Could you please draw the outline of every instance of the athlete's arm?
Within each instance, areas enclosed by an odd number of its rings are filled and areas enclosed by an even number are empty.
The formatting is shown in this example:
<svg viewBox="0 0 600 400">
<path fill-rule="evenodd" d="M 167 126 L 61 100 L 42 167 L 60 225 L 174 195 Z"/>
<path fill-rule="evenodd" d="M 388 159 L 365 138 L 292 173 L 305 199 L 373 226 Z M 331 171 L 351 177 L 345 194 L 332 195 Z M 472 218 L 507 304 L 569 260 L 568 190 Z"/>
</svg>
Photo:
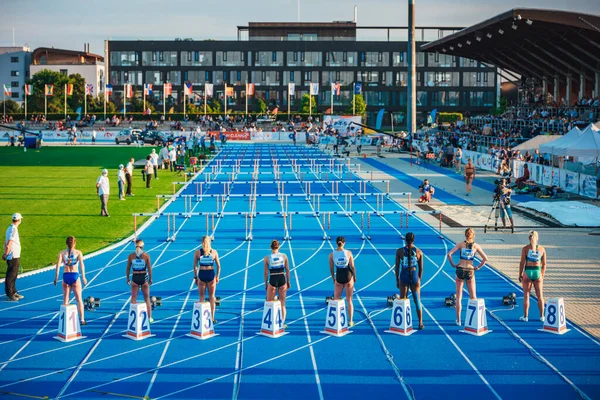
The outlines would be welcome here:
<svg viewBox="0 0 600 400">
<path fill-rule="evenodd" d="M 130 271 L 132 259 L 131 260 L 131 256 L 132 255 L 128 256 L 126 270 L 126 279 L 128 286 L 130 283 Z"/>
<path fill-rule="evenodd" d="M 330 273 L 333 280 L 335 281 L 334 270 L 333 256 L 333 252 L 331 253 L 330 253 L 329 257 Z"/>
<path fill-rule="evenodd" d="M 447 258 L 452 267 L 456 268 L 458 266 L 453 262 L 452 257 L 452 255 L 462 247 L 462 242 L 457 244 L 456 244 L 454 248 L 449 251 L 447 255 Z"/>
<path fill-rule="evenodd" d="M 82 252 L 80 251 L 79 250 L 78 259 L 80 265 L 82 281 L 84 285 L 87 285 L 87 280 L 85 276 L 85 269 Z"/>
<path fill-rule="evenodd" d="M 419 279 L 420 281 L 422 278 L 423 273 L 424 269 L 424 259 L 423 254 L 421 250 L 417 249 L 418 261 L 418 265 L 419 273 L 418 271 Z"/>
<path fill-rule="evenodd" d="M 349 267 L 350 267 L 353 274 L 355 283 L 356 283 L 357 279 L 356 274 L 356 270 L 352 253 L 350 251 L 346 251 L 348 252 L 349 260 Z"/>
<path fill-rule="evenodd" d="M 288 290 L 291 287 L 290 272 L 288 259 L 287 255 L 284 255 L 285 261 L 286 278 Z"/>
<path fill-rule="evenodd" d="M 148 253 L 145 253 L 147 261 L 148 276 L 149 280 L 147 284 L 152 285 L 152 268 L 151 261 L 150 257 Z"/>
<path fill-rule="evenodd" d="M 486 255 L 481 247 L 482 246 L 477 245 L 477 252 L 480 256 L 481 260 L 480 264 L 474 269 L 477 270 L 483 267 L 484 265 L 488 260 L 487 255 Z"/>
<path fill-rule="evenodd" d="M 219 256 L 217 251 L 213 249 L 214 257 L 217 268 L 215 280 L 215 283 L 218 283 L 221 269 L 220 263 Z"/>
<path fill-rule="evenodd" d="M 59 271 L 62 257 L 61 258 L 62 252 L 63 251 L 61 251 L 58 256 L 58 260 L 56 264 L 55 273 L 54 285 L 56 286 L 58 279 L 59 275 Z"/>
<path fill-rule="evenodd" d="M 265 256 L 264 259 L 264 271 L 263 269 L 264 275 L 265 289 L 267 288 L 268 280 L 268 266 L 269 262 L 268 261 L 269 256 Z"/>
<path fill-rule="evenodd" d="M 542 247 L 543 255 L 542 254 L 541 265 L 541 270 L 542 278 L 544 278 L 546 269 L 546 253 L 545 248 Z"/>
<path fill-rule="evenodd" d="M 526 262 L 527 246 L 525 246 L 522 248 L 522 252 L 519 267 L 519 271 L 518 278 L 519 282 L 522 282 L 523 278 L 523 273 Z"/>
<path fill-rule="evenodd" d="M 194 276 L 193 279 L 197 284 L 198 278 L 198 273 L 197 269 L 198 255 L 199 251 L 197 250 L 194 254 L 193 268 L 193 272 Z"/>
<path fill-rule="evenodd" d="M 395 265 L 395 269 L 394 267 L 396 278 L 397 283 L 399 279 L 399 272 L 401 257 L 401 248 L 400 248 L 396 250 Z"/>
</svg>

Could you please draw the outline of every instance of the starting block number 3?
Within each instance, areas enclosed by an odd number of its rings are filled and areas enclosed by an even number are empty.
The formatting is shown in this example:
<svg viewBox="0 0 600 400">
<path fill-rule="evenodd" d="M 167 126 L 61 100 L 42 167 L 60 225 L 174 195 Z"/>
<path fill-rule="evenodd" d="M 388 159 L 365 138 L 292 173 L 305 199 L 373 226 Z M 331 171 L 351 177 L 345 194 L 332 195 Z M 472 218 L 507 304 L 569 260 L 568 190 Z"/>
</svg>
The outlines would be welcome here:
<svg viewBox="0 0 600 400">
<path fill-rule="evenodd" d="M 189 336 L 198 339 L 207 339 L 216 336 L 212 319 L 212 314 L 209 302 L 196 302 L 194 305 L 192 316 L 191 330 Z"/>
</svg>

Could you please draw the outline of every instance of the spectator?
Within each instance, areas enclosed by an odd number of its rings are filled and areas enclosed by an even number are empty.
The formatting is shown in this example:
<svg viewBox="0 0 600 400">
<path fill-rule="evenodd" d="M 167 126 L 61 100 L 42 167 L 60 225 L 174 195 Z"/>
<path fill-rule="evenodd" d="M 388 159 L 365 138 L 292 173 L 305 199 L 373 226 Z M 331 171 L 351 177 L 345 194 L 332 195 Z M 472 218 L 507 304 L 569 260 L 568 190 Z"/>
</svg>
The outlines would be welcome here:
<svg viewBox="0 0 600 400">
<path fill-rule="evenodd" d="M 173 146 L 170 146 L 169 149 L 169 157 L 170 171 L 173 171 L 175 167 L 176 159 L 176 152 Z"/>
<path fill-rule="evenodd" d="M 130 160 L 127 164 L 126 167 L 125 174 L 127 185 L 126 195 L 129 196 L 134 196 L 134 194 L 132 194 L 132 178 L 134 166 L 134 158 L 130 158 Z"/>
<path fill-rule="evenodd" d="M 12 224 L 7 228 L 5 237 L 4 248 L 2 259 L 6 261 L 7 267 L 5 282 L 5 291 L 8 301 L 18 301 L 24 297 L 17 292 L 16 285 L 16 281 L 20 265 L 21 248 L 20 237 L 18 231 L 18 227 L 22 221 L 22 216 L 19 212 L 12 215 Z"/>
<path fill-rule="evenodd" d="M 168 165 L 169 163 L 169 151 L 167 145 L 165 144 L 163 148 L 162 147 L 159 153 L 159 165 L 163 168 L 167 168 L 169 167 L 164 164 Z"/>
<path fill-rule="evenodd" d="M 107 207 L 109 196 L 109 187 L 108 170 L 103 168 L 101 176 L 97 180 L 96 184 L 97 194 L 99 195 L 101 203 L 101 212 L 100 216 L 104 216 L 109 217 Z"/>
<path fill-rule="evenodd" d="M 157 174 L 158 166 L 158 162 L 159 156 L 156 152 L 155 149 L 152 149 L 152 151 L 150 155 L 153 169 L 154 173 L 154 178 L 157 179 L 158 179 Z"/>
<path fill-rule="evenodd" d="M 521 189 L 524 187 L 524 183 L 530 179 L 530 172 L 527 164 L 524 164 L 524 168 L 522 176 L 516 179 L 515 183 L 518 188 Z"/>
<path fill-rule="evenodd" d="M 119 196 L 119 200 L 125 200 L 124 194 L 124 190 L 126 182 L 125 171 L 123 164 L 119 164 L 118 177 L 118 184 Z"/>
<path fill-rule="evenodd" d="M 96 141 L 96 137 L 97 133 L 95 129 L 92 130 L 91 139 L 92 145 L 95 145 Z"/>
<path fill-rule="evenodd" d="M 146 161 L 145 167 L 144 167 L 146 186 L 147 189 L 151 188 L 151 182 L 152 176 L 154 172 L 154 167 L 151 155 L 148 155 Z"/>
</svg>

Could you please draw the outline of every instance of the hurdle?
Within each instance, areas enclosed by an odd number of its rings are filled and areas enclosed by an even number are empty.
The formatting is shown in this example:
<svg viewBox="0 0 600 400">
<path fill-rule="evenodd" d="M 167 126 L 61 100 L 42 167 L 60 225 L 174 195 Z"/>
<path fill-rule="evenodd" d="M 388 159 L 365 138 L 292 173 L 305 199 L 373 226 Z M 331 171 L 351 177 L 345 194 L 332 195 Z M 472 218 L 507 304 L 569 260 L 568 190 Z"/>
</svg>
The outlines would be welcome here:
<svg viewBox="0 0 600 400">
<path fill-rule="evenodd" d="M 323 240 L 330 240 L 330 236 L 326 233 L 331 230 L 331 212 L 325 212 L 321 214 L 322 220 L 322 225 L 324 233 L 323 234 Z"/>
<path fill-rule="evenodd" d="M 176 221 L 175 214 L 166 214 L 167 218 L 167 236 L 166 241 L 169 242 L 174 242 L 176 238 Z"/>
</svg>

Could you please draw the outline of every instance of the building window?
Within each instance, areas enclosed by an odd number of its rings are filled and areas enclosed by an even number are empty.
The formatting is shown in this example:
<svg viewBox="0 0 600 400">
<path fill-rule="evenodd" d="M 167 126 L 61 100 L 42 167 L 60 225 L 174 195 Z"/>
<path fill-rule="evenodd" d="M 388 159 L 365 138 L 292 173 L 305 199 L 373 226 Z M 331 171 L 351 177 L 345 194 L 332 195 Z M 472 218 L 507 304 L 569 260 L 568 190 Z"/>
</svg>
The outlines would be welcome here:
<svg viewBox="0 0 600 400">
<path fill-rule="evenodd" d="M 151 55 L 152 62 L 155 62 L 156 60 L 156 52 L 152 52 L 152 57 Z"/>
<path fill-rule="evenodd" d="M 280 72 L 278 71 L 276 71 L 276 80 L 279 81 L 280 79 Z"/>
<path fill-rule="evenodd" d="M 347 62 L 348 60 L 348 54 L 347 52 L 343 52 L 343 62 Z"/>
<path fill-rule="evenodd" d="M 11 98 L 19 98 L 19 93 L 17 92 L 11 92 Z"/>
<path fill-rule="evenodd" d="M 312 72 L 310 71 L 306 71 L 305 74 L 305 81 L 311 81 L 312 77 Z"/>
<path fill-rule="evenodd" d="M 226 84 L 228 82 L 227 71 L 224 71 L 223 74 L 223 79 Z"/>
<path fill-rule="evenodd" d="M 266 80 L 266 71 L 262 71 L 261 76 L 261 80 L 264 81 Z"/>
<path fill-rule="evenodd" d="M 187 53 L 187 58 L 188 62 L 191 62 L 192 60 L 192 53 L 190 52 Z M 196 54 L 197 56 L 197 51 Z"/>
<path fill-rule="evenodd" d="M 298 52 L 294 52 L 293 55 L 293 61 L 297 62 L 298 60 Z"/>
<path fill-rule="evenodd" d="M 11 87 L 16 88 L 20 87 L 19 86 L 19 82 L 17 81 L 12 81 L 11 83 Z"/>
<path fill-rule="evenodd" d="M 19 71 L 11 71 L 11 76 L 15 77 L 18 76 L 19 76 Z"/>
<path fill-rule="evenodd" d="M 245 52 L 241 51 L 243 52 L 240 52 L 241 61 L 244 62 L 246 61 L 246 56 Z"/>
<path fill-rule="evenodd" d="M 17 63 L 19 62 L 19 58 L 17 57 L 11 57 L 11 63 Z"/>
<path fill-rule="evenodd" d="M 200 56 L 199 51 L 195 51 L 197 52 L 194 52 L 194 60 L 195 62 L 199 62 L 200 60 Z"/>
<path fill-rule="evenodd" d="M 227 61 L 227 52 L 225 51 L 222 52 L 222 57 L 223 61 Z"/>
<path fill-rule="evenodd" d="M 241 71 L 238 71 L 237 74 L 237 81 L 241 81 Z"/>
<path fill-rule="evenodd" d="M 383 54 L 384 53 L 380 52 L 378 54 L 378 61 L 380 64 L 383 60 Z"/>
<path fill-rule="evenodd" d="M 162 62 L 164 61 L 164 52 L 160 51 L 162 52 L 159 52 L 159 61 Z"/>
<path fill-rule="evenodd" d="M 60 69 L 60 74 L 64 75 L 68 75 L 68 70 L 66 69 Z"/>
<path fill-rule="evenodd" d="M 301 52 L 301 62 L 305 62 L 305 52 Z"/>
<path fill-rule="evenodd" d="M 188 81 L 188 71 L 184 71 L 183 76 L 184 81 Z"/>
<path fill-rule="evenodd" d="M 290 81 L 293 82 L 295 81 L 295 73 L 294 71 L 290 71 Z"/>
<path fill-rule="evenodd" d="M 205 81 L 210 83 L 212 79 L 211 74 L 211 72 L 210 71 L 206 71 L 205 76 Z"/>
<path fill-rule="evenodd" d="M 276 62 L 277 60 L 277 53 L 278 52 L 274 51 L 272 53 L 272 62 Z"/>
</svg>

